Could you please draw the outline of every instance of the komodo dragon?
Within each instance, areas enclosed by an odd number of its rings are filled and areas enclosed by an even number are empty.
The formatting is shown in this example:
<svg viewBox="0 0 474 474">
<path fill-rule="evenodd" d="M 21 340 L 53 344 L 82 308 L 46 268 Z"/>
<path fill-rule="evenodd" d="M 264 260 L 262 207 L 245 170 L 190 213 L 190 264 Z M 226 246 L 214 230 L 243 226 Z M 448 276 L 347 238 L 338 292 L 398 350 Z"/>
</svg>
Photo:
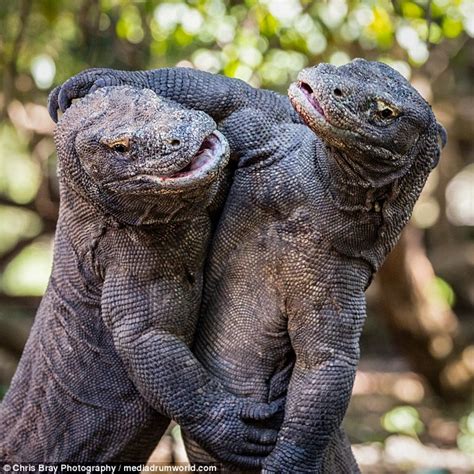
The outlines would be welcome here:
<svg viewBox="0 0 474 474">
<path fill-rule="evenodd" d="M 257 467 L 271 447 L 267 441 L 276 438 L 276 431 L 254 426 L 245 422 L 271 415 L 274 409 L 266 404 L 243 400 L 224 391 L 193 357 L 188 347 L 192 340 L 202 293 L 202 270 L 211 229 L 210 209 L 220 197 L 223 170 L 228 160 L 228 145 L 211 118 L 202 112 L 187 110 L 147 90 L 120 87 L 101 89 L 70 108 L 58 125 L 55 136 L 58 153 L 60 190 L 60 213 L 55 239 L 53 271 L 17 372 L 0 408 L 0 462 L 51 462 L 146 461 L 172 417 L 218 457 Z"/>
<path fill-rule="evenodd" d="M 235 101 L 249 106 L 220 123 L 240 161 L 208 261 L 202 316 L 194 346 L 198 358 L 230 391 L 262 401 L 275 400 L 288 391 L 284 422 L 276 447 L 264 464 L 265 472 L 359 472 L 340 426 L 350 397 L 359 351 L 359 338 L 365 318 L 364 290 L 397 239 L 432 168 L 436 165 L 445 134 L 428 105 L 402 76 L 386 65 L 359 60 L 338 68 L 325 64 L 303 71 L 289 91 L 292 103 L 314 132 L 303 126 L 286 122 L 264 106 L 263 91 L 250 102 L 246 91 L 236 99 L 229 79 L 191 71 L 160 70 L 135 73 L 106 70 L 86 71 L 71 79 L 58 91 L 53 106 L 53 116 L 58 102 L 64 111 L 71 99 L 103 85 L 123 82 L 149 87 L 188 106 L 199 108 L 202 102 L 222 107 L 225 116 Z M 189 456 L 195 461 L 211 460 L 194 442 L 188 441 Z M 174 82 L 169 77 L 177 77 L 183 80 Z"/>
</svg>

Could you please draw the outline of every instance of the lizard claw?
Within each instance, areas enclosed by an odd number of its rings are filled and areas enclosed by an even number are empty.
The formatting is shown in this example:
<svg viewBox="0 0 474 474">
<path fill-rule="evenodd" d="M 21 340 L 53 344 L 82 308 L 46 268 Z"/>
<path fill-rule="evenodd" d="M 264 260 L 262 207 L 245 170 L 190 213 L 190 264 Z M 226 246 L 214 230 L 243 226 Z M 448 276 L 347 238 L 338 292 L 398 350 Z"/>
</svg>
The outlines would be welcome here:
<svg viewBox="0 0 474 474">
<path fill-rule="evenodd" d="M 273 446 L 277 442 L 278 430 L 270 430 L 272 429 L 264 430 L 252 428 L 248 428 L 247 439 L 254 443 L 258 443 L 262 445 L 271 445 L 273 449 Z"/>
<path fill-rule="evenodd" d="M 274 444 L 270 445 L 259 444 L 256 442 L 241 443 L 239 452 L 234 453 L 236 454 L 248 457 L 251 456 L 268 456 L 272 452 L 274 448 Z"/>
<path fill-rule="evenodd" d="M 68 94 L 69 90 L 64 87 L 67 83 L 59 90 L 58 101 L 59 109 L 64 113 L 71 104 L 72 103 L 72 99 L 68 97 Z"/>
<path fill-rule="evenodd" d="M 67 80 L 62 85 L 55 88 L 50 94 L 48 104 L 48 110 L 50 115 L 56 123 L 58 119 L 58 108 L 61 112 L 65 112 L 74 99 L 82 98 L 88 94 L 93 92 L 102 87 L 111 86 L 129 85 L 145 89 L 148 85 L 146 74 L 140 71 L 132 72 L 122 71 L 104 68 L 92 68 L 83 71 Z"/>
<path fill-rule="evenodd" d="M 58 122 L 58 110 L 59 104 L 58 99 L 59 93 L 61 89 L 61 86 L 58 86 L 53 89 L 49 95 L 48 100 L 48 111 L 50 115 L 54 122 Z"/>
<path fill-rule="evenodd" d="M 91 87 L 89 91 L 89 93 L 93 93 L 94 92 L 100 88 L 105 87 L 112 84 L 113 83 L 111 79 L 107 80 L 107 78 L 101 77 L 98 79 L 97 79 Z"/>
<path fill-rule="evenodd" d="M 94 68 L 86 70 L 70 78 L 61 85 L 56 87 L 50 94 L 48 100 L 48 110 L 51 117 L 56 123 L 58 120 L 58 110 L 64 113 L 71 104 L 74 99 L 80 98 L 101 87 L 112 85 L 119 85 L 120 81 L 118 76 L 121 72 L 116 72 L 116 74 L 109 74 L 107 69 Z"/>
</svg>

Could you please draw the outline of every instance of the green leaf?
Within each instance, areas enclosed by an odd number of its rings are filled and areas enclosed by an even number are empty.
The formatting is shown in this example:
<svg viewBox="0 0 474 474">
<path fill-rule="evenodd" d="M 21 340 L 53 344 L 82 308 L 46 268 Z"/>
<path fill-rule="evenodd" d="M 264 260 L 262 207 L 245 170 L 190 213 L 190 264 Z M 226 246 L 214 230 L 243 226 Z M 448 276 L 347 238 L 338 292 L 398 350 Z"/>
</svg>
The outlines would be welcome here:
<svg viewBox="0 0 474 474">
<path fill-rule="evenodd" d="M 419 416 L 418 412 L 414 407 L 408 406 L 400 406 L 391 410 L 384 415 L 382 419 L 382 425 L 385 430 L 394 433 L 401 433 L 415 437 L 424 430 L 424 425 Z"/>
</svg>

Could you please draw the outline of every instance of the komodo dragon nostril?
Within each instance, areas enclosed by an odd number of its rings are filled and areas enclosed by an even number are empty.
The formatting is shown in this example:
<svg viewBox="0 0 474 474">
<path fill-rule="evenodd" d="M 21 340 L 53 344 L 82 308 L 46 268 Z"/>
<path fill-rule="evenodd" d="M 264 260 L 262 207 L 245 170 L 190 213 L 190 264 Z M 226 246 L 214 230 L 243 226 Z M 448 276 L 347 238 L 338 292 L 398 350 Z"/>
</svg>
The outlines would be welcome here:
<svg viewBox="0 0 474 474">
<path fill-rule="evenodd" d="M 181 145 L 181 143 L 179 139 L 172 139 L 170 142 L 170 143 L 173 147 L 177 147 Z"/>
<path fill-rule="evenodd" d="M 343 91 L 339 88 L 334 88 L 333 93 L 334 95 L 338 97 L 342 97 L 343 95 Z"/>
</svg>

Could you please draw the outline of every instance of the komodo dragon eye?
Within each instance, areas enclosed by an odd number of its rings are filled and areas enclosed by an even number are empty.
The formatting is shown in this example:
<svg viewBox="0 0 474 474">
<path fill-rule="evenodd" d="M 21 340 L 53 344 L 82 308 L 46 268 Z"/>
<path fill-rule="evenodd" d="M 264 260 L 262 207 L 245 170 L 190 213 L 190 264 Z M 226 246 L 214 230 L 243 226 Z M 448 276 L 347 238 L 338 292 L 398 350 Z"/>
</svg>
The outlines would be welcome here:
<svg viewBox="0 0 474 474">
<path fill-rule="evenodd" d="M 125 137 L 120 139 L 114 140 L 103 140 L 103 143 L 111 149 L 117 152 L 122 153 L 129 151 L 130 147 L 130 142 L 129 138 Z"/>
<path fill-rule="evenodd" d="M 393 106 L 388 104 L 385 102 L 381 100 L 377 100 L 376 107 L 376 114 L 383 119 L 387 120 L 389 119 L 393 119 L 399 116 L 400 115 L 400 111 Z"/>
<path fill-rule="evenodd" d="M 126 152 L 128 148 L 123 144 L 117 144 L 113 146 L 113 148 L 114 150 L 119 152 L 122 153 Z"/>
</svg>

